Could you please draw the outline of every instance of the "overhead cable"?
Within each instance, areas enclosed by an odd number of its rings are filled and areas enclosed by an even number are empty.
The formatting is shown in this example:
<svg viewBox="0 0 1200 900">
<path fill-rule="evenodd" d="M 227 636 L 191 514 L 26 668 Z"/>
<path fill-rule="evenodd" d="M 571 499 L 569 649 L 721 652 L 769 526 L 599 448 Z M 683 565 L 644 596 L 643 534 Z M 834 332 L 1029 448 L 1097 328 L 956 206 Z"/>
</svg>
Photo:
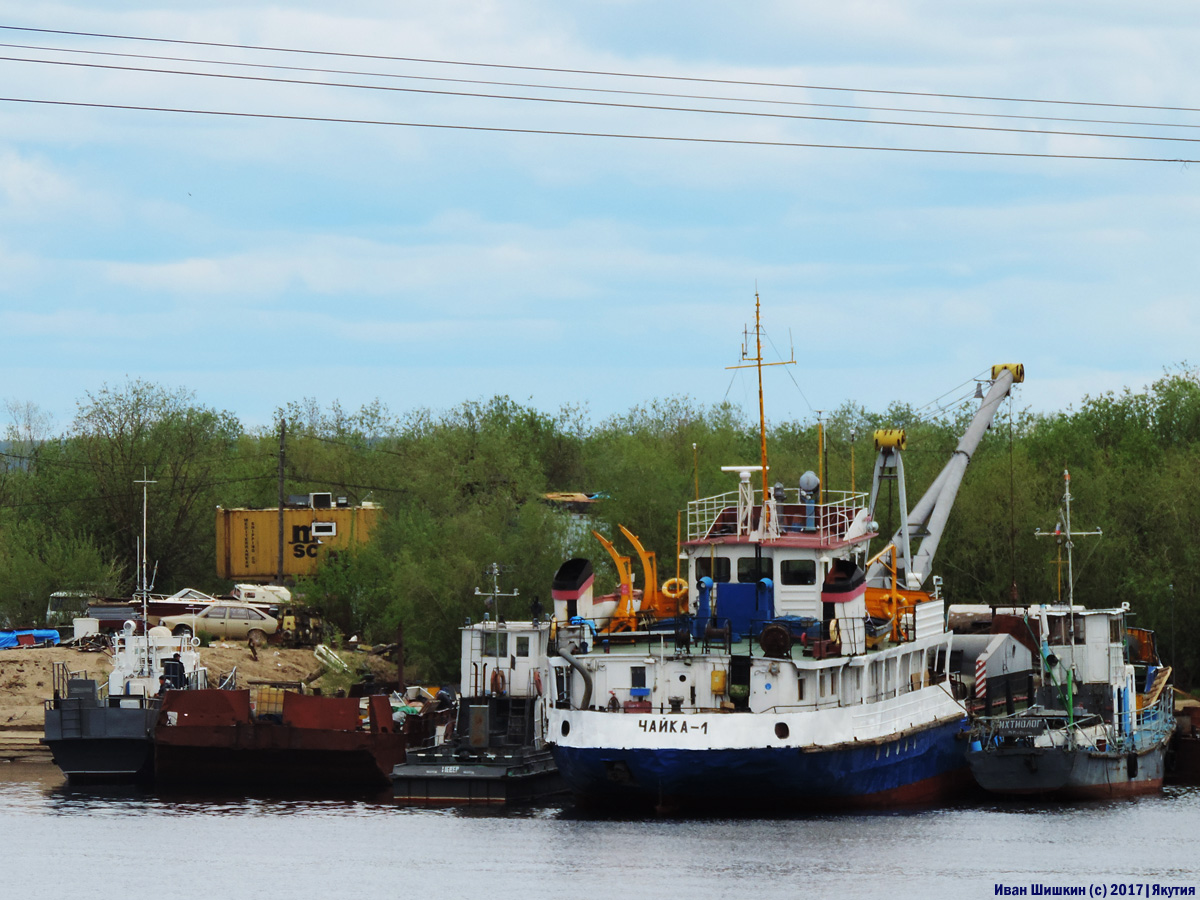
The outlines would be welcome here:
<svg viewBox="0 0 1200 900">
<path fill-rule="evenodd" d="M 906 127 L 1056 136 L 1200 143 L 1200 137 L 1191 137 L 1072 131 L 979 125 L 806 115 L 764 111 L 665 106 L 557 97 L 542 97 L 369 84 L 306 80 L 258 75 L 192 71 L 86 62 L 0 56 L 0 62 L 21 62 L 82 68 L 110 70 L 284 84 L 496 100 L 501 100 L 664 112 L 675 112 L 790 120 Z"/>
<path fill-rule="evenodd" d="M 1167 128 L 1200 128 L 1200 123 L 1157 122 L 1141 120 L 1118 120 L 1060 116 L 933 109 L 929 108 L 881 106 L 750 97 L 634 90 L 606 87 L 487 80 L 352 69 L 344 69 L 215 59 L 211 58 L 156 55 L 0 42 L 0 47 L 48 52 L 168 62 L 183 62 L 205 65 L 354 76 L 428 82 L 463 84 L 573 92 L 715 101 L 727 101 L 779 106 L 857 110 L 867 112 L 891 112 L 953 117 L 983 118 Z"/>
<path fill-rule="evenodd" d="M 873 151 L 987 157 L 1194 164 L 1200 159 L 988 150 L 909 147 L 789 141 L 581 131 L 348 118 L 304 115 L 170 107 L 12 97 L 0 97 L 0 102 L 66 107 L 119 110 L 305 122 L 317 122 L 514 134 L 566 136 L 721 145 Z"/>
<path fill-rule="evenodd" d="M 82 37 L 284 53 L 296 53 L 323 56 L 514 70 L 702 83 L 906 96 L 1022 103 L 1028 103 L 1185 112 L 1200 112 L 1200 108 L 1172 106 L 983 95 L 959 93 L 869 88 L 745 80 L 542 66 L 537 66 L 348 52 L 196 40 L 30 27 L 0 24 L 0 30 Z"/>
</svg>

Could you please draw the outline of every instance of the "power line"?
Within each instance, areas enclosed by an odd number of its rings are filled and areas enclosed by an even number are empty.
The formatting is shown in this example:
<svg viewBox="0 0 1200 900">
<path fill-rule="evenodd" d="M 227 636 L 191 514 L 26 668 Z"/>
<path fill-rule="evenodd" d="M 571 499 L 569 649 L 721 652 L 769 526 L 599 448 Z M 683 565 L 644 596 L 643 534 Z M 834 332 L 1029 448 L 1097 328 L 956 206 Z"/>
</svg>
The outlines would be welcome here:
<svg viewBox="0 0 1200 900">
<path fill-rule="evenodd" d="M 792 372 L 790 367 L 785 366 L 785 370 L 789 376 L 800 395 L 811 412 L 815 412 L 814 408 L 809 400 Z M 763 332 L 778 357 L 782 360 L 782 355 L 775 345 L 769 333 L 764 330 Z"/>
<path fill-rule="evenodd" d="M 64 506 L 74 504 L 128 499 L 130 495 L 118 493 L 107 493 L 97 495 L 59 499 L 45 499 L 16 503 L 0 504 L 0 509 L 16 509 L 30 507 Z M 200 490 L 234 484 L 271 479 L 275 479 L 273 474 L 262 475 L 212 481 L 192 485 L 196 490 Z M 173 495 L 174 491 L 166 489 L 149 490 L 150 496 L 168 496 Z"/>
<path fill-rule="evenodd" d="M 984 369 L 971 378 L 954 386 L 932 400 L 912 410 L 913 414 L 922 417 L 924 411 L 934 407 L 934 412 L 943 413 L 963 400 L 967 396 L 959 397 L 945 403 L 941 403 L 945 398 L 970 385 L 973 391 L 975 385 L 981 382 L 989 373 L 991 369 Z"/>
<path fill-rule="evenodd" d="M 0 42 L 0 47 L 58 53 L 171 62 L 184 62 L 205 65 L 355 76 L 429 82 L 464 84 L 574 92 L 749 103 L 812 108 L 848 109 L 872 112 L 892 112 L 944 116 L 1150 127 L 1200 129 L 1200 124 L 1135 120 L 1118 120 L 1075 117 L 903 107 L 772 99 L 761 97 L 733 97 L 720 95 L 631 90 L 617 88 L 460 78 L 350 69 L 342 69 L 215 59 L 211 58 L 170 56 Z"/>
<path fill-rule="evenodd" d="M 95 471 L 96 465 L 89 462 L 79 462 L 64 458 L 55 458 L 53 454 L 22 454 L 5 451 L 0 451 L 0 457 L 34 463 L 39 467 L 48 466 L 55 466 L 83 471 Z M 203 455 L 198 455 L 187 460 L 188 464 L 200 466 L 215 461 L 230 461 L 230 456 L 222 452 Z M 232 457 L 233 461 L 248 463 L 274 458 L 273 454 L 248 454 Z M 69 443 L 77 442 L 82 439 L 77 436 L 64 439 Z"/>
<path fill-rule="evenodd" d="M 723 145 L 792 148 L 853 150 L 1010 158 L 1172 163 L 1179 164 L 1198 163 L 1200 159 L 1124 156 L 1096 154 L 1080 154 L 883 146 L 810 142 L 760 140 L 544 129 L 346 118 L 288 114 L 231 111 L 11 97 L 0 97 L 0 102 L 53 106 L 166 113 L 305 122 L 316 122 L 514 134 L 563 136 Z"/>
<path fill-rule="evenodd" d="M 260 51 L 401 62 L 585 75 L 760 87 L 812 90 L 1000 102 L 1028 103 L 1183 112 L 1200 112 L 1200 108 L 1155 105 L 996 96 L 945 92 L 915 91 L 743 80 L 542 66 L 535 66 L 347 52 L 144 36 L 0 25 L 1 30 L 70 36 Z"/>
<path fill-rule="evenodd" d="M 45 65 L 234 80 L 278 84 L 301 85 L 492 100 L 502 100 L 662 112 L 676 112 L 789 120 L 922 128 L 1038 135 L 1200 143 L 1200 138 L 1190 137 L 1054 130 L 992 125 L 979 125 L 858 118 L 843 116 L 823 116 L 764 111 L 667 106 L 557 97 L 541 97 L 507 94 L 325 81 L 215 72 L 201 72 L 139 66 L 123 66 L 102 63 L 0 56 L 0 62 L 23 62 Z"/>
</svg>

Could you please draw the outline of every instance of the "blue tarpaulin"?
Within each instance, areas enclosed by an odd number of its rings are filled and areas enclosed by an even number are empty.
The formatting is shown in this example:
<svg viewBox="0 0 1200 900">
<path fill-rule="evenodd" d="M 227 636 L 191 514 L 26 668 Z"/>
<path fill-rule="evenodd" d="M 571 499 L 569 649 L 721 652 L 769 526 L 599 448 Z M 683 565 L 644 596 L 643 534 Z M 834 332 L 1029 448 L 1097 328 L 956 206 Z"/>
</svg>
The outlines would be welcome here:
<svg viewBox="0 0 1200 900">
<path fill-rule="evenodd" d="M 59 644 L 59 635 L 57 631 L 52 629 L 32 629 L 34 630 L 0 631 L 0 649 L 10 649 L 20 646 L 19 636 L 27 635 L 32 637 L 35 644 L 48 642 L 54 644 Z"/>
</svg>

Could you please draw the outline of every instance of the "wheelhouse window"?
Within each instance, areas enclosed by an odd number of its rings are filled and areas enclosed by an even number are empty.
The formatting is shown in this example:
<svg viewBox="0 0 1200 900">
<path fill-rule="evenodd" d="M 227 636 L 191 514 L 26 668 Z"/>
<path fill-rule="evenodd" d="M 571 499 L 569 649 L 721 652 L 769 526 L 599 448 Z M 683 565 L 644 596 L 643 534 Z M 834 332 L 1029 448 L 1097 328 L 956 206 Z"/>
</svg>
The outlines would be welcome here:
<svg viewBox="0 0 1200 900">
<path fill-rule="evenodd" d="M 780 562 L 780 582 L 784 585 L 814 585 L 816 581 L 816 564 L 814 559 L 785 559 Z"/>
<path fill-rule="evenodd" d="M 696 560 L 696 570 L 697 578 L 708 577 L 716 583 L 726 583 L 730 581 L 731 567 L 730 559 L 724 557 L 702 557 Z"/>
<path fill-rule="evenodd" d="M 1052 645 L 1061 646 L 1069 643 L 1067 621 L 1066 616 L 1050 616 L 1048 619 L 1049 638 L 1048 643 Z"/>
<path fill-rule="evenodd" d="M 1123 637 L 1123 630 L 1121 617 L 1115 616 L 1109 619 L 1110 631 L 1110 644 L 1118 644 L 1122 643 Z"/>
<path fill-rule="evenodd" d="M 508 656 L 508 633 L 484 632 L 484 656 Z"/>
<path fill-rule="evenodd" d="M 530 640 L 528 636 L 516 636 L 516 656 L 524 658 L 529 656 Z"/>
<path fill-rule="evenodd" d="M 763 578 L 772 578 L 771 559 L 758 559 L 754 557 L 742 557 L 737 560 L 737 580 L 741 583 L 756 583 Z"/>
</svg>

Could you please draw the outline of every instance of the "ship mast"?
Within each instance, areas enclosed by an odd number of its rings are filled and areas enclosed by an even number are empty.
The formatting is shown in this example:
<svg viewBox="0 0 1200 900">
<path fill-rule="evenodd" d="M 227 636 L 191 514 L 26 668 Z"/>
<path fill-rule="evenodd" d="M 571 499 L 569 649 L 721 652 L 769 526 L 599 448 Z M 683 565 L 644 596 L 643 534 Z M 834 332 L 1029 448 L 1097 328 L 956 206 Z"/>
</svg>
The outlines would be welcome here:
<svg viewBox="0 0 1200 900">
<path fill-rule="evenodd" d="M 148 633 L 149 629 L 148 618 L 148 602 L 150 590 L 150 586 L 147 581 L 148 568 L 147 545 L 148 496 L 147 491 L 148 485 L 157 482 L 148 479 L 148 473 L 144 466 L 143 479 L 133 483 L 143 485 L 143 500 L 142 533 L 140 542 L 138 587 L 137 592 L 141 595 L 142 605 L 142 623 L 143 631 L 147 637 L 146 643 L 147 653 L 142 659 L 142 675 L 151 675 L 151 668 Z"/>
<path fill-rule="evenodd" d="M 486 607 L 494 607 L 498 623 L 501 619 L 499 602 L 500 598 L 514 598 L 519 596 L 519 589 L 514 588 L 512 592 L 501 592 L 499 584 L 499 576 L 502 572 L 502 566 L 498 563 L 494 562 L 485 569 L 485 574 L 492 576 L 492 590 L 488 592 L 476 587 L 474 591 L 475 596 L 480 596 L 485 598 L 484 602 Z"/>
<path fill-rule="evenodd" d="M 1102 536 L 1101 529 L 1085 532 L 1073 532 L 1071 525 L 1071 512 L 1070 475 L 1069 470 L 1063 470 L 1064 484 L 1063 507 L 1059 522 L 1053 532 L 1042 532 L 1040 528 L 1035 529 L 1035 537 L 1054 536 L 1059 544 L 1059 558 L 1058 563 L 1059 578 L 1058 601 L 1062 603 L 1061 574 L 1061 551 L 1064 544 L 1067 551 L 1067 603 L 1068 607 L 1074 607 L 1073 596 L 1074 581 L 1073 570 L 1073 538 L 1083 536 Z M 1073 619 L 1071 623 L 1073 636 Z"/>
<path fill-rule="evenodd" d="M 756 341 L 756 355 L 755 360 L 757 372 L 759 409 L 760 415 L 760 433 L 762 478 L 763 522 L 764 528 L 768 523 L 768 507 L 766 501 L 768 494 L 768 469 L 767 450 L 765 430 L 765 413 L 762 371 L 761 333 L 760 314 L 760 298 L 756 291 L 756 323 L 755 327 Z"/>
<path fill-rule="evenodd" d="M 770 508 L 767 502 L 768 496 L 768 466 L 765 421 L 765 411 L 762 370 L 763 366 L 795 364 L 794 349 L 790 360 L 771 363 L 764 363 L 762 355 L 761 341 L 762 335 L 760 310 L 761 304 L 759 295 L 756 290 L 755 323 L 755 357 L 748 356 L 749 333 L 747 329 L 744 333 L 741 361 L 752 365 L 727 366 L 727 370 L 755 367 L 757 371 L 760 424 L 760 442 L 762 485 L 762 516 L 760 528 L 764 535 L 769 524 Z"/>
</svg>

